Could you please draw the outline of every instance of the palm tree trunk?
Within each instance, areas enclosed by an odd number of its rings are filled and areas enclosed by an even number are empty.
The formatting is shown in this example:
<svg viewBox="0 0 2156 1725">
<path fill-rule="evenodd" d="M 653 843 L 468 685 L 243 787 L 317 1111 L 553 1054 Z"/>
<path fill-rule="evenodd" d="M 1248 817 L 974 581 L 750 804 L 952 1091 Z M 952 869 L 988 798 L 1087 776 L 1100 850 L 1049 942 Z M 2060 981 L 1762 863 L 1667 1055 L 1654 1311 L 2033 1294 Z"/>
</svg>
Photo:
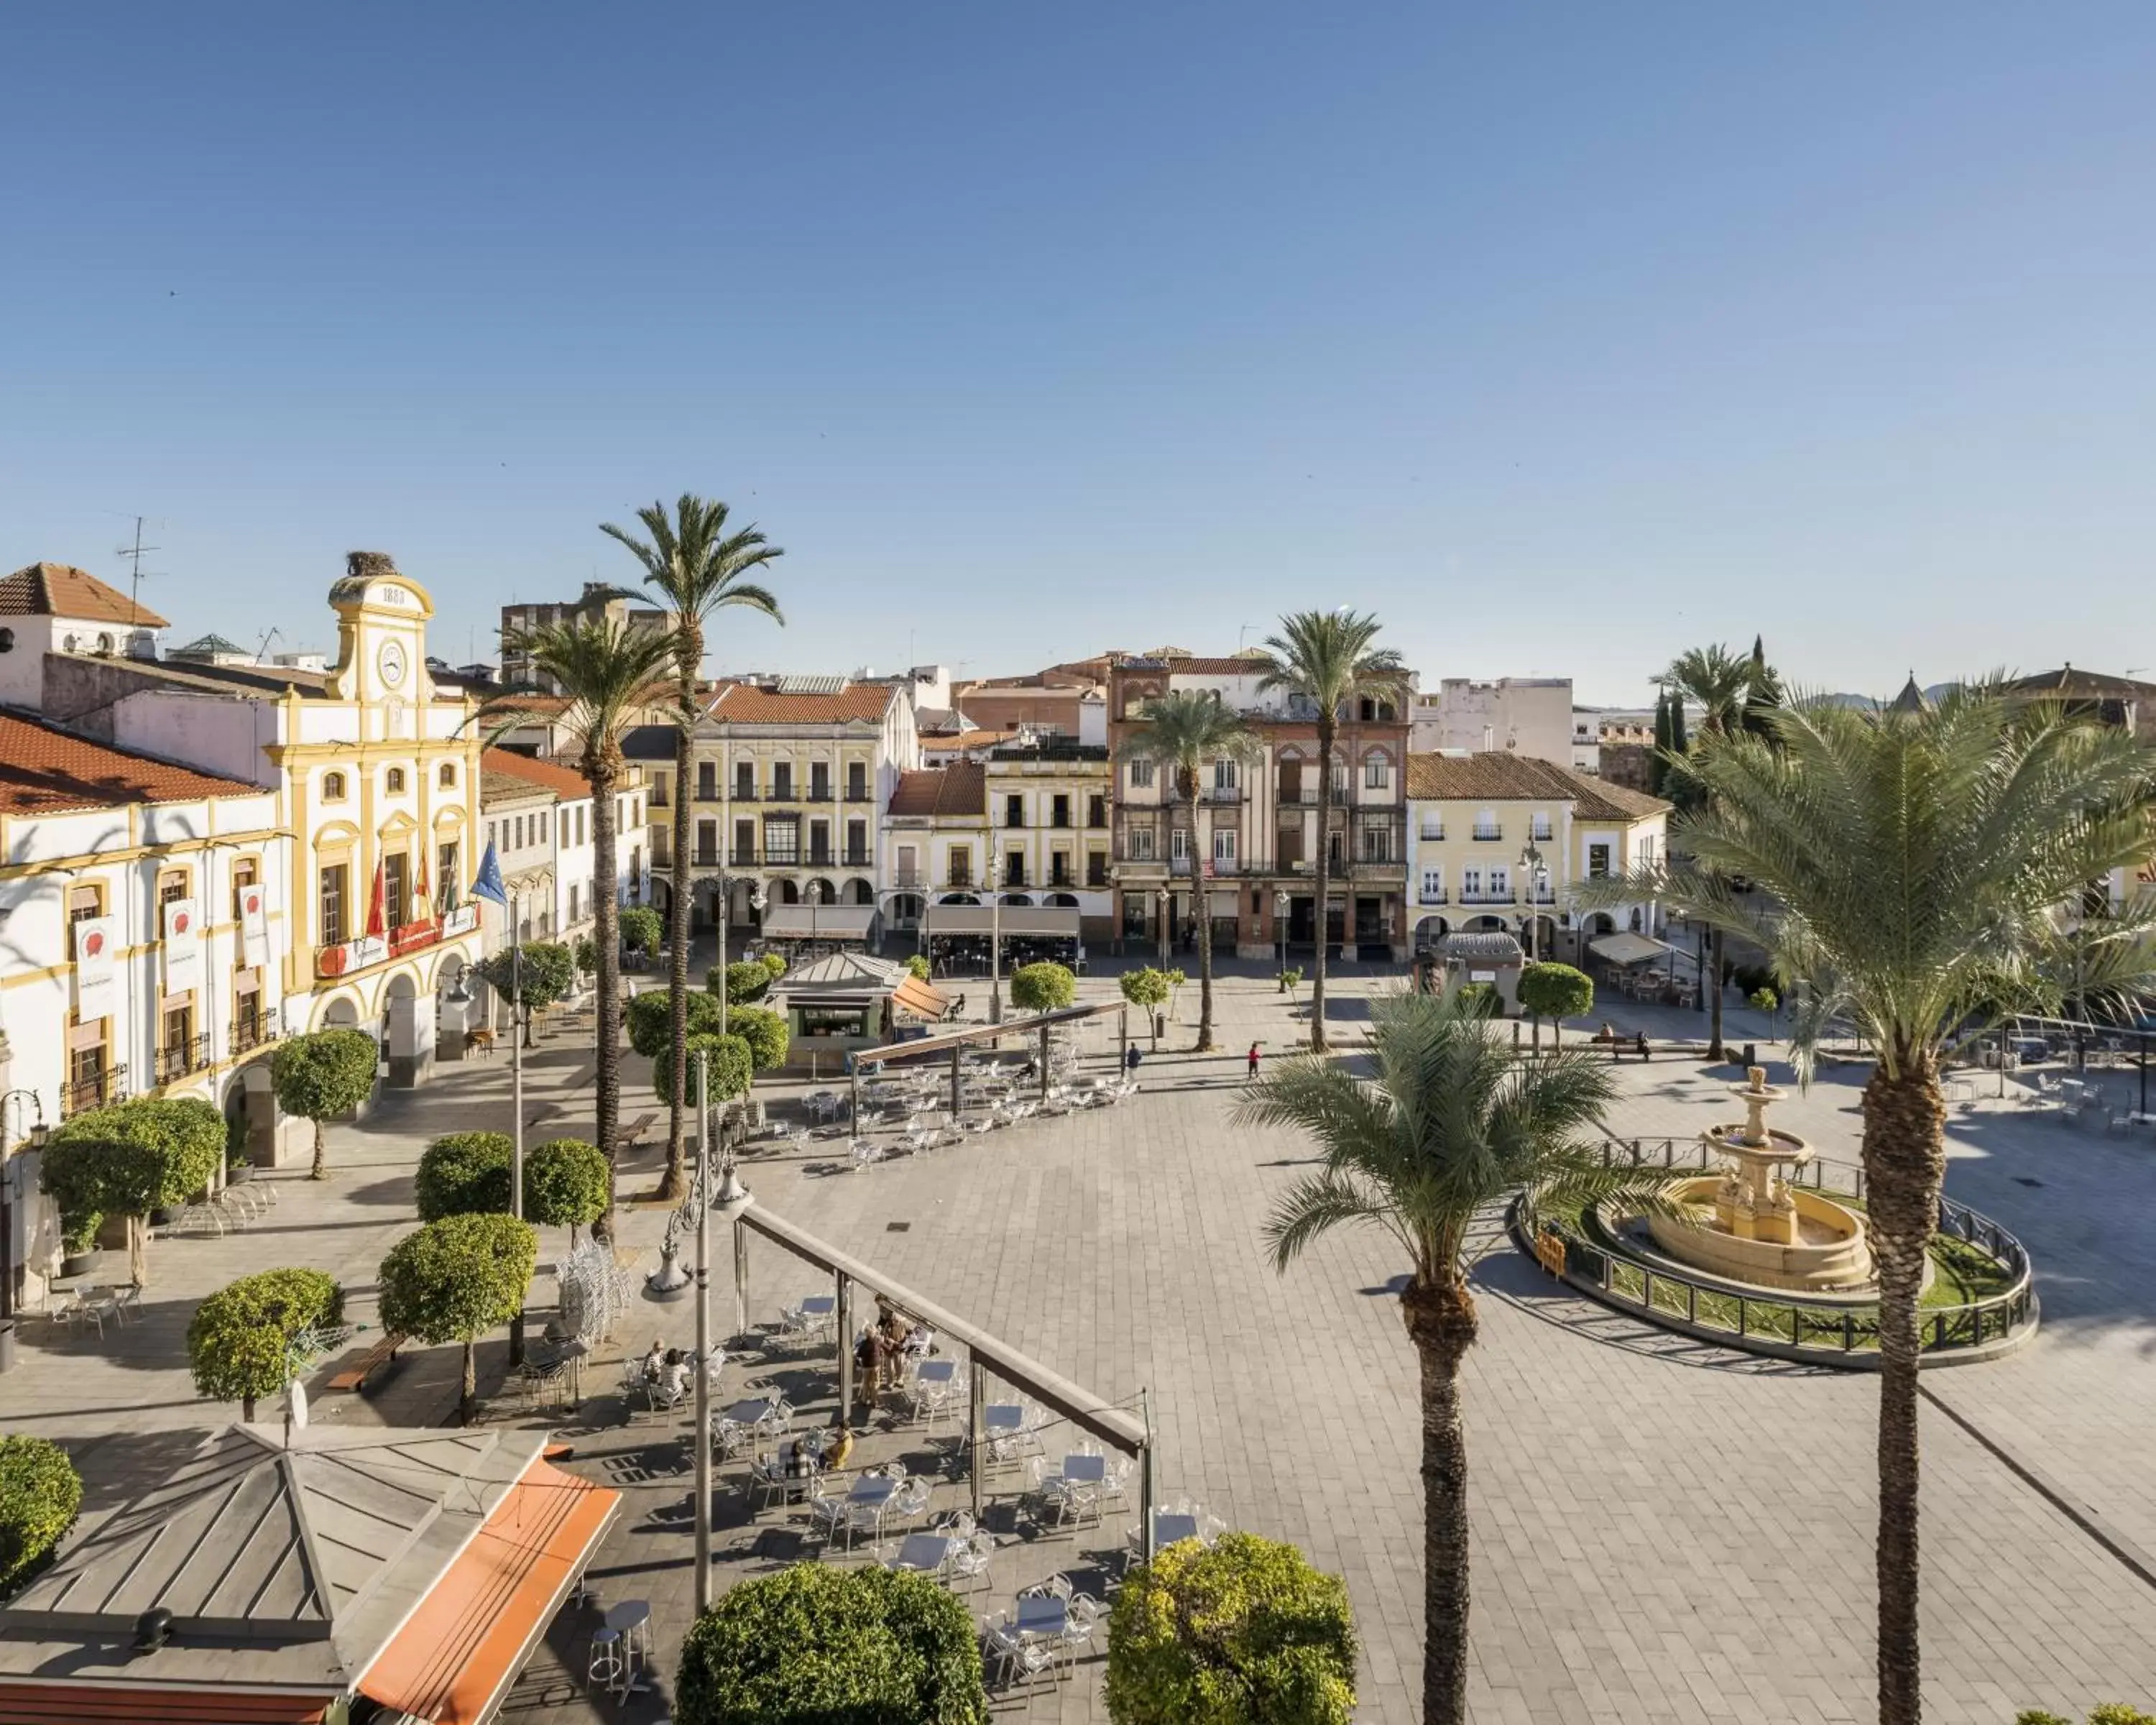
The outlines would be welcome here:
<svg viewBox="0 0 2156 1725">
<path fill-rule="evenodd" d="M 685 725 L 677 732 L 672 822 L 672 893 L 668 911 L 671 952 L 669 981 L 671 1024 L 669 1060 L 669 1127 L 667 1164 L 659 1195 L 668 1203 L 678 1203 L 686 1193 L 685 1122 L 688 1035 L 686 999 L 689 989 L 690 922 L 693 886 L 690 864 L 691 810 L 688 794 L 694 769 L 692 732 Z M 693 699 L 693 685 L 683 693 L 684 703 Z"/>
<path fill-rule="evenodd" d="M 1404 1318 L 1419 1358 L 1422 1420 L 1421 1474 L 1425 1501 L 1425 1640 L 1423 1725 L 1466 1725 L 1470 1599 L 1470 1542 L 1467 1497 L 1467 1455 L 1459 1398 L 1459 1372 L 1465 1353 L 1476 1337 L 1478 1322 L 1473 1301 L 1464 1284 L 1433 1286 L 1416 1279 L 1402 1296 Z"/>
<path fill-rule="evenodd" d="M 621 1016 L 614 773 L 597 768 L 586 775 L 593 793 L 596 885 L 594 900 L 598 968 L 598 997 L 597 1014 L 596 1138 L 609 1165 L 608 1205 L 604 1216 L 594 1226 L 594 1233 L 611 1243 L 614 1236 L 616 1137 L 619 1110 Z"/>
<path fill-rule="evenodd" d="M 1332 806 L 1332 753 L 1335 741 L 1335 726 L 1330 712 L 1321 705 L 1316 724 L 1319 759 L 1314 870 L 1315 902 L 1314 927 L 1315 947 L 1312 980 L 1310 1045 L 1313 1052 L 1324 1052 L 1327 1047 L 1325 1024 L 1325 991 L 1329 923 L 1329 891 L 1330 879 L 1329 819 Z"/>
<path fill-rule="evenodd" d="M 1192 912 L 1196 928 L 1200 974 L 1201 1011 L 1196 1048 L 1198 1053 L 1209 1052 L 1214 1048 L 1214 1024 L 1211 921 L 1204 881 L 1199 824 L 1199 796 L 1197 774 L 1193 771 L 1189 804 L 1192 896 Z"/>
<path fill-rule="evenodd" d="M 1918 1300 L 1929 1240 L 1936 1225 L 1945 1164 L 1943 1138 L 1945 1112 L 1935 1063 L 1928 1051 L 1900 1058 L 1891 1073 L 1884 1059 L 1863 1093 L 1863 1150 L 1869 1240 L 1879 1278 L 1880 1416 L 1877 1447 L 1879 1512 L 1876 1556 L 1878 1594 L 1877 1671 L 1880 1725 L 1917 1725 L 1922 1714 L 1917 1609 L 1919 1589 Z"/>
<path fill-rule="evenodd" d="M 1701 979 L 1708 1000 L 1711 1017 L 1710 1045 L 1707 1056 L 1711 1062 L 1721 1062 L 1728 1058 L 1723 1040 L 1722 1021 L 1723 932 L 1718 927 L 1712 932 L 1710 944 L 1711 977 Z"/>
</svg>

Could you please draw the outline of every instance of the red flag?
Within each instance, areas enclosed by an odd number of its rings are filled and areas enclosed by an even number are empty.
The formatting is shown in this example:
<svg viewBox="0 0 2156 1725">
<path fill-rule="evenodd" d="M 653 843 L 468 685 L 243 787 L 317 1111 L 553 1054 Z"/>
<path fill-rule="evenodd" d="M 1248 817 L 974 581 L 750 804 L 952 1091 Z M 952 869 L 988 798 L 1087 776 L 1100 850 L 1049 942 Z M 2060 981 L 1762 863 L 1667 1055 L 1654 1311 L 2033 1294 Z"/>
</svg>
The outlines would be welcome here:
<svg viewBox="0 0 2156 1725">
<path fill-rule="evenodd" d="M 385 908 L 386 890 L 386 867 L 383 862 L 378 861 L 372 881 L 366 933 L 371 937 L 380 937 L 386 933 Z"/>
</svg>

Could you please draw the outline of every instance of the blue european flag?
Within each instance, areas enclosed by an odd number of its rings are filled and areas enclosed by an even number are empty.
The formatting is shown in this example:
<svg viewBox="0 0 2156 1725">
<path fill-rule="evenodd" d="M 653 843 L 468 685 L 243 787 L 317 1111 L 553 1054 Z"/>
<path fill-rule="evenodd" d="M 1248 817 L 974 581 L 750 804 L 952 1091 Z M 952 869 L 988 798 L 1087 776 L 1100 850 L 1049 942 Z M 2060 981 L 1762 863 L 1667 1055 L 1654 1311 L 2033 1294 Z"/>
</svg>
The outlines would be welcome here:
<svg viewBox="0 0 2156 1725">
<path fill-rule="evenodd" d="M 472 896 L 487 898 L 506 910 L 508 906 L 508 901 L 494 844 L 490 842 L 485 849 L 478 875 L 471 887 Z"/>
</svg>

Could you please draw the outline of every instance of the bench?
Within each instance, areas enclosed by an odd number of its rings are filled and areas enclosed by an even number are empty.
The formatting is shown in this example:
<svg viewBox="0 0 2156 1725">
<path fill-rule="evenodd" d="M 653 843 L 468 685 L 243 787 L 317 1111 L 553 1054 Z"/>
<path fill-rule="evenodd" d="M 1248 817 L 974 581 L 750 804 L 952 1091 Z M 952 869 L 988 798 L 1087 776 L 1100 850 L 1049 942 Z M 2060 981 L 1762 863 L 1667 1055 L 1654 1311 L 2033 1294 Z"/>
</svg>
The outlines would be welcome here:
<svg viewBox="0 0 2156 1725">
<path fill-rule="evenodd" d="M 407 1337 L 401 1333 L 385 1332 L 346 1368 L 331 1377 L 327 1387 L 331 1392 L 355 1392 L 364 1394 L 369 1378 L 393 1365 L 398 1351 Z"/>
<path fill-rule="evenodd" d="M 618 1146 L 624 1149 L 639 1147 L 658 1118 L 655 1111 L 646 1111 L 618 1133 Z"/>
</svg>

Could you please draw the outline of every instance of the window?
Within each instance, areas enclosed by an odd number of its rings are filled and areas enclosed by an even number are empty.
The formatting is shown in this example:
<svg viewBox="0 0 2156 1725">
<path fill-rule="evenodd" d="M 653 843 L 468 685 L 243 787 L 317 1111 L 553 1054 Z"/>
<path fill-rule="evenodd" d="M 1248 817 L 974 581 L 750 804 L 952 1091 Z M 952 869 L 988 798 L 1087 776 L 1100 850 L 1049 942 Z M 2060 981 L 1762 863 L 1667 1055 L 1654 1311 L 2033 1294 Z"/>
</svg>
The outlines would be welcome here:
<svg viewBox="0 0 2156 1725">
<path fill-rule="evenodd" d="M 542 845 L 547 842 L 552 818 L 546 811 L 542 811 L 534 816 L 535 843 Z"/>
<path fill-rule="evenodd" d="M 259 864 L 251 857 L 235 860 L 231 869 L 232 911 L 233 920 L 237 922 L 241 917 L 241 896 L 244 889 L 256 884 L 259 878 Z"/>
<path fill-rule="evenodd" d="M 444 762 L 440 764 L 438 773 L 438 784 L 439 788 L 454 788 L 456 783 L 456 768 L 454 762 Z"/>
<path fill-rule="evenodd" d="M 392 854 L 385 859 L 384 869 L 386 926 L 392 931 L 404 927 L 411 919 L 411 901 L 409 892 L 409 857 L 406 853 Z"/>
<path fill-rule="evenodd" d="M 1391 860 L 1393 830 L 1389 824 L 1373 824 L 1363 826 L 1363 833 L 1362 860 L 1367 862 L 1387 862 Z"/>
<path fill-rule="evenodd" d="M 582 900 L 582 888 L 578 883 L 571 883 L 568 891 L 568 921 L 572 925 L 583 920 Z"/>
<path fill-rule="evenodd" d="M 1154 829 L 1150 825 L 1131 828 L 1127 834 L 1129 855 L 1133 860 L 1153 861 L 1156 855 L 1156 837 Z"/>
<path fill-rule="evenodd" d="M 697 780 L 696 796 L 699 800 L 717 800 L 717 777 L 716 762 L 704 762 L 697 763 Z"/>
<path fill-rule="evenodd" d="M 588 804 L 578 804 L 576 809 L 576 846 L 582 847 L 589 843 L 588 830 Z"/>
<path fill-rule="evenodd" d="M 1213 860 L 1216 867 L 1231 868 L 1235 865 L 1237 850 L 1237 834 L 1232 828 L 1215 829 L 1212 836 Z"/>
<path fill-rule="evenodd" d="M 1348 774 L 1345 762 L 1336 758 L 1331 764 L 1331 788 L 1332 796 L 1337 799 L 1344 798 L 1348 789 Z"/>
<path fill-rule="evenodd" d="M 669 807 L 668 778 L 665 773 L 654 773 L 651 784 L 651 801 L 654 807 Z"/>
<path fill-rule="evenodd" d="M 1154 784 L 1154 763 L 1148 759 L 1133 758 L 1129 764 L 1129 782 L 1133 788 L 1150 788 Z"/>
<path fill-rule="evenodd" d="M 157 886 L 157 897 L 161 915 L 164 906 L 187 896 L 188 877 L 185 871 L 167 871 L 158 875 Z"/>
<path fill-rule="evenodd" d="M 1066 850 L 1059 849 L 1051 853 L 1050 885 L 1067 886 L 1071 884 L 1070 868 L 1070 853 Z"/>
<path fill-rule="evenodd" d="M 696 863 L 705 865 L 715 865 L 717 862 L 718 822 L 710 819 L 700 819 L 696 824 Z"/>
<path fill-rule="evenodd" d="M 1022 827 L 1025 824 L 1024 800 L 1023 794 L 1008 794 L 1005 800 L 1006 809 L 1004 824 L 1008 827 Z"/>
<path fill-rule="evenodd" d="M 194 1070 L 193 1033 L 192 1029 L 193 1009 L 191 999 L 187 1004 L 162 1011 L 159 1080 L 178 1076 Z"/>
<path fill-rule="evenodd" d="M 346 776 L 339 771 L 326 773 L 322 781 L 322 797 L 325 801 L 341 801 L 347 796 Z"/>
<path fill-rule="evenodd" d="M 462 888 L 459 843 L 453 840 L 441 844 L 438 848 L 436 875 L 434 884 L 437 914 L 445 915 L 456 907 L 461 898 Z"/>
<path fill-rule="evenodd" d="M 865 763 L 856 761 L 848 764 L 846 796 L 849 800 L 867 801 L 866 770 Z"/>
<path fill-rule="evenodd" d="M 1213 766 L 1213 785 L 1217 791 L 1231 791 L 1237 787 L 1237 762 L 1231 757 L 1222 757 L 1215 760 Z"/>
<path fill-rule="evenodd" d="M 734 797 L 744 800 L 755 800 L 756 787 L 754 763 L 749 760 L 736 762 Z"/>
<path fill-rule="evenodd" d="M 810 824 L 809 846 L 809 861 L 814 864 L 828 865 L 831 860 L 829 822 L 819 819 Z"/>
<path fill-rule="evenodd" d="M 809 798 L 814 801 L 827 801 L 830 799 L 830 782 L 829 764 L 821 761 L 811 763 Z"/>
<path fill-rule="evenodd" d="M 386 772 L 385 786 L 387 793 L 390 794 L 399 794 L 406 791 L 407 778 L 404 769 L 398 768 L 391 768 Z"/>
<path fill-rule="evenodd" d="M 1004 886 L 1011 887 L 1024 887 L 1026 884 L 1025 854 L 1024 850 L 1014 849 L 1006 854 L 1004 870 Z"/>
<path fill-rule="evenodd" d="M 1537 811 L 1532 816 L 1531 827 L 1532 839 L 1537 841 L 1550 841 L 1553 837 L 1552 825 L 1549 815 L 1547 811 Z"/>
<path fill-rule="evenodd" d="M 1170 855 L 1173 860 L 1179 862 L 1188 860 L 1189 831 L 1183 827 L 1176 827 L 1171 830 Z"/>
<path fill-rule="evenodd" d="M 1491 899 L 1507 900 L 1511 896 L 1511 881 L 1508 866 L 1491 866 L 1489 871 L 1489 893 Z"/>
<path fill-rule="evenodd" d="M 1424 841 L 1441 841 L 1445 838 L 1442 814 L 1427 811 L 1420 817 L 1419 836 Z"/>
<path fill-rule="evenodd" d="M 95 885 L 71 888 L 69 894 L 69 920 L 70 927 L 86 920 L 94 919 L 102 914 L 102 887 Z"/>
<path fill-rule="evenodd" d="M 1482 876 L 1480 867 L 1468 866 L 1462 870 L 1462 896 L 1464 901 L 1472 901 L 1480 898 L 1481 891 Z"/>
<path fill-rule="evenodd" d="M 514 819 L 512 828 L 513 834 L 511 849 L 520 850 L 525 847 L 525 818 L 520 816 Z"/>
<path fill-rule="evenodd" d="M 772 819 L 766 822 L 764 829 L 765 860 L 772 866 L 790 866 L 798 861 L 798 829 L 797 823 L 791 819 Z"/>
<path fill-rule="evenodd" d="M 1440 903 L 1444 900 L 1442 868 L 1426 868 L 1421 873 L 1420 900 L 1425 903 Z"/>
<path fill-rule="evenodd" d="M 780 762 L 773 766 L 772 776 L 772 793 L 774 800 L 788 801 L 793 799 L 793 770 L 790 763 Z"/>
<path fill-rule="evenodd" d="M 917 847 L 909 845 L 902 845 L 896 847 L 896 865 L 898 882 L 901 886 L 908 886 L 915 883 L 917 879 Z"/>
<path fill-rule="evenodd" d="M 319 945 L 333 946 L 343 944 L 347 939 L 347 901 L 348 865 L 339 864 L 324 867 L 321 872 L 319 895 Z"/>
<path fill-rule="evenodd" d="M 851 819 L 846 823 L 845 860 L 849 865 L 866 865 L 868 860 L 867 824 L 865 820 Z"/>
<path fill-rule="evenodd" d="M 1058 793 L 1052 798 L 1050 825 L 1059 829 L 1067 829 L 1070 824 L 1070 798 L 1067 793 Z"/>
<path fill-rule="evenodd" d="M 1088 886 L 1097 888 L 1107 886 L 1107 855 L 1103 850 L 1091 850 L 1087 853 L 1086 882 Z"/>
<path fill-rule="evenodd" d="M 1502 839 L 1502 829 L 1493 812 L 1486 809 L 1479 812 L 1476 819 L 1472 837 L 1478 841 L 1493 841 Z"/>
<path fill-rule="evenodd" d="M 1588 873 L 1591 878 L 1607 878 L 1610 873 L 1610 846 L 1607 842 L 1590 844 L 1587 848 Z"/>
<path fill-rule="evenodd" d="M 968 886 L 971 880 L 971 847 L 960 845 L 952 847 L 949 854 L 949 884 L 955 887 Z"/>
<path fill-rule="evenodd" d="M 1089 796 L 1088 802 L 1087 824 L 1089 828 L 1100 829 L 1107 826 L 1106 797 L 1101 794 L 1096 793 Z"/>
<path fill-rule="evenodd" d="M 732 863 L 740 865 L 752 865 L 756 860 L 755 838 L 755 822 L 752 819 L 741 819 L 735 822 L 734 828 Z"/>
<path fill-rule="evenodd" d="M 1389 788 L 1390 763 L 1383 755 L 1373 754 L 1365 758 L 1363 788 L 1373 790 L 1384 790 Z"/>
</svg>

